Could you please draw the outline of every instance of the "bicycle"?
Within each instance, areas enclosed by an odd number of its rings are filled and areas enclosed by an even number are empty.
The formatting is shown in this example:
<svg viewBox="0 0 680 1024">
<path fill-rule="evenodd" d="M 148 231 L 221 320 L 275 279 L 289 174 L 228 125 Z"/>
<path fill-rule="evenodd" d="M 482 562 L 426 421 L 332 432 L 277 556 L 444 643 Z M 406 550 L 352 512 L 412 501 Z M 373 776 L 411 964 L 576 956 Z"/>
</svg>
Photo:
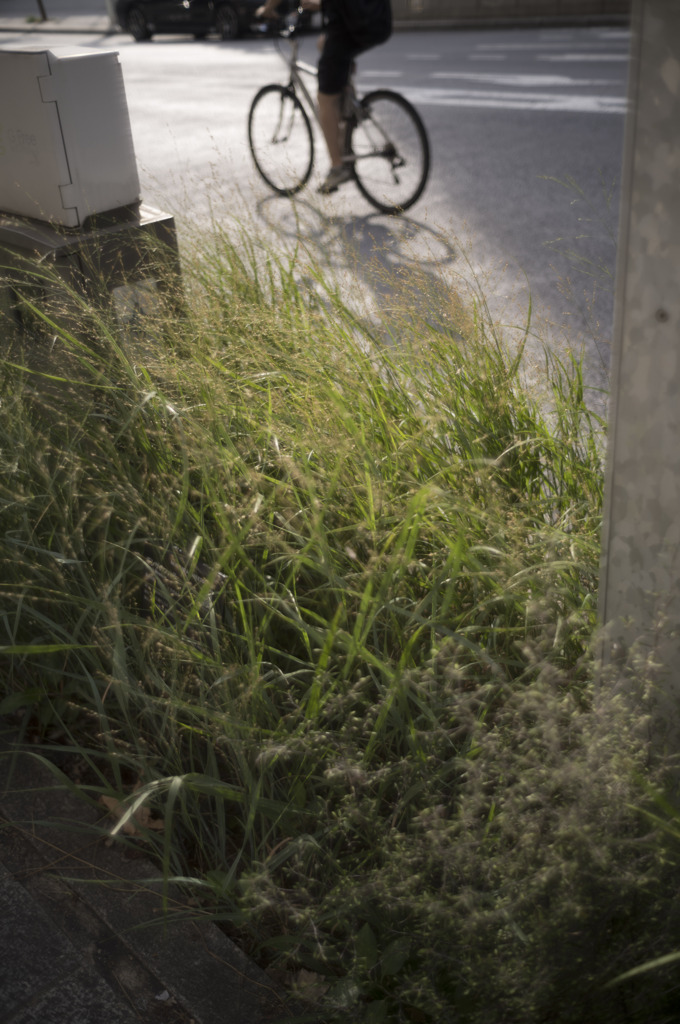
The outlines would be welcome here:
<svg viewBox="0 0 680 1024">
<path fill-rule="evenodd" d="M 410 102 L 397 92 L 385 89 L 374 90 L 359 98 L 356 93 L 352 77 L 342 97 L 343 160 L 351 165 L 353 178 L 359 190 L 371 204 L 383 213 L 396 214 L 409 209 L 422 195 L 429 175 L 430 153 L 428 137 L 421 118 Z M 278 32 L 277 46 L 289 70 L 288 84 L 266 84 L 255 95 L 248 117 L 248 139 L 255 165 L 263 180 L 279 195 L 294 196 L 308 184 L 314 164 L 314 137 L 306 106 L 318 123 L 316 106 L 303 79 L 303 75 L 317 77 L 316 68 L 298 59 L 297 25 L 294 21 Z M 284 54 L 281 40 L 289 42 L 289 55 Z"/>
</svg>

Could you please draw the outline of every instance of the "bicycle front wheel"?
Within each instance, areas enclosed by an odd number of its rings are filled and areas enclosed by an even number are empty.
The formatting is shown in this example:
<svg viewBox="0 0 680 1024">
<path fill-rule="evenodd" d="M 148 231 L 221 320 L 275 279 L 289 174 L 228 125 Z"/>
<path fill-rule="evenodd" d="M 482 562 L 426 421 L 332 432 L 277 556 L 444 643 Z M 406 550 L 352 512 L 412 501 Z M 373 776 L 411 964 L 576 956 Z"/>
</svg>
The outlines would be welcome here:
<svg viewBox="0 0 680 1024">
<path fill-rule="evenodd" d="M 400 94 L 387 90 L 378 90 L 365 95 L 361 101 L 361 113 L 356 124 L 350 127 L 346 147 L 353 160 L 357 186 L 370 203 L 384 213 L 400 213 L 411 207 L 421 196 L 426 184 L 430 167 L 430 153 L 427 133 L 420 117 L 412 105 Z"/>
<path fill-rule="evenodd" d="M 307 114 L 292 89 L 277 85 L 268 85 L 259 90 L 254 99 L 249 113 L 248 128 L 249 145 L 257 169 L 264 180 L 273 190 L 282 195 L 293 195 L 303 188 L 311 174 L 314 152 L 312 131 Z"/>
</svg>

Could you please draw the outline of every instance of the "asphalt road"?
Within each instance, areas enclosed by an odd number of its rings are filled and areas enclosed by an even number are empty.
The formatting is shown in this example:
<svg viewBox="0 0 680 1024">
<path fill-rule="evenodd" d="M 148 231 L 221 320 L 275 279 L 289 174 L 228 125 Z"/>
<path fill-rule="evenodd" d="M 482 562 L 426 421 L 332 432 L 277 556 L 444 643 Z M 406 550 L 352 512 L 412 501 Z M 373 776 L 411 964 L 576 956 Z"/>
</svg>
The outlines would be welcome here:
<svg viewBox="0 0 680 1024">
<path fill-rule="evenodd" d="M 284 67 L 271 40 L 253 38 L 232 43 L 163 36 L 139 45 L 126 36 L 0 36 L 0 48 L 15 45 L 80 45 L 119 50 L 145 199 L 175 214 L 184 233 L 208 219 L 253 218 L 254 226 L 277 231 L 290 243 L 300 234 L 348 284 L 359 279 L 364 290 L 380 295 L 380 285 L 367 270 L 368 260 L 452 283 L 479 274 L 495 315 L 504 322 L 523 323 L 531 296 L 537 330 L 555 346 L 584 344 L 591 382 L 605 383 L 608 366 L 629 43 L 626 31 L 612 27 L 396 33 L 387 44 L 360 59 L 358 83 L 361 90 L 384 85 L 400 90 L 417 105 L 432 140 L 433 172 L 426 194 L 408 216 L 397 220 L 375 214 L 350 184 L 330 199 L 316 196 L 313 183 L 295 204 L 271 195 L 256 177 L 247 147 L 245 127 L 250 100 L 261 84 L 282 78 Z M 306 38 L 301 49 L 308 60 L 315 59 L 315 39 Z M 325 172 L 326 162 L 320 145 L 316 180 Z"/>
</svg>

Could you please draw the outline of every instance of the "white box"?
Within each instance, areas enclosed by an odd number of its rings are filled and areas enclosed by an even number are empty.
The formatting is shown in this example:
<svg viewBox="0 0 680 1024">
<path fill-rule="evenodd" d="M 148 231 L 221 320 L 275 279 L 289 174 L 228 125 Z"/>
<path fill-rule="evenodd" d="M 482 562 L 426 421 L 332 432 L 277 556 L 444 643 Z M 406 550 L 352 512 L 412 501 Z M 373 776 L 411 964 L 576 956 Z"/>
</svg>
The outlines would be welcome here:
<svg viewBox="0 0 680 1024">
<path fill-rule="evenodd" d="M 66 227 L 81 227 L 88 216 L 136 203 L 141 196 L 120 60 L 116 51 L 93 51 L 82 48 L 0 50 L 0 212 L 31 217 Z"/>
</svg>

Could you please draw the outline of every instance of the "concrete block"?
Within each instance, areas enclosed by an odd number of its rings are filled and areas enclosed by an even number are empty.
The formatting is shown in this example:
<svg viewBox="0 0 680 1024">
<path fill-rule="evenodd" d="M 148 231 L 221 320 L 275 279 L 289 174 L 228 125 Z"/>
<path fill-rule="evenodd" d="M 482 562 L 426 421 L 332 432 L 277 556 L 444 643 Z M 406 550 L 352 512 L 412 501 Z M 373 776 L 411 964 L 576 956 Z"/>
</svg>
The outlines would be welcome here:
<svg viewBox="0 0 680 1024">
<path fill-rule="evenodd" d="M 0 50 L 0 211 L 69 227 L 81 226 L 87 217 L 138 202 L 141 195 L 119 55 L 112 51 L 90 51 L 84 48 L 56 48 L 49 50 Z"/>
</svg>

